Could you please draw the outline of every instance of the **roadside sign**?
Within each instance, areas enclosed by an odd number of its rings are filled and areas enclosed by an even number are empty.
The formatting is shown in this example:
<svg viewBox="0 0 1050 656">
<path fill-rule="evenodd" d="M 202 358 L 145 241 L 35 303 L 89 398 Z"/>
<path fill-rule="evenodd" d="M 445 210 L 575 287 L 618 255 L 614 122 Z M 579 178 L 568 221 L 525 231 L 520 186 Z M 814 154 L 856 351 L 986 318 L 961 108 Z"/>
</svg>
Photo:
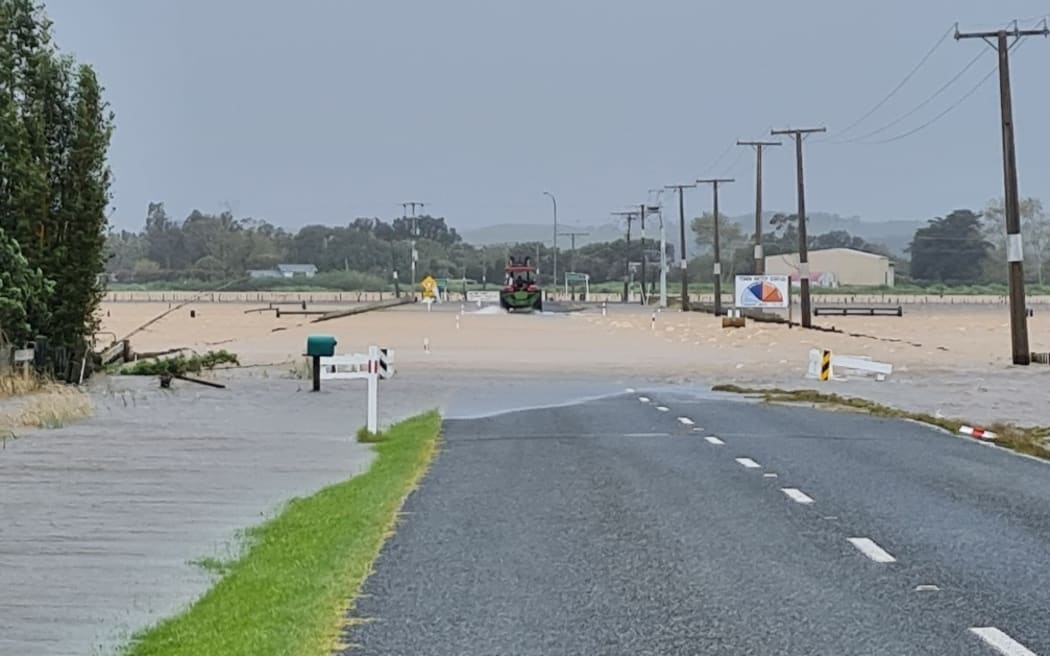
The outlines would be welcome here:
<svg viewBox="0 0 1050 656">
<path fill-rule="evenodd" d="M 14 351 L 14 363 L 30 362 L 34 360 L 34 349 L 19 349 Z"/>
<path fill-rule="evenodd" d="M 735 303 L 737 308 L 788 308 L 788 290 L 789 280 L 787 275 L 737 275 L 736 279 L 735 292 Z"/>
<path fill-rule="evenodd" d="M 467 291 L 467 302 L 495 303 L 499 301 L 499 291 Z"/>
<path fill-rule="evenodd" d="M 422 289 L 422 296 L 425 298 L 434 298 L 436 294 L 436 282 L 434 278 L 428 275 L 421 281 Z"/>
</svg>

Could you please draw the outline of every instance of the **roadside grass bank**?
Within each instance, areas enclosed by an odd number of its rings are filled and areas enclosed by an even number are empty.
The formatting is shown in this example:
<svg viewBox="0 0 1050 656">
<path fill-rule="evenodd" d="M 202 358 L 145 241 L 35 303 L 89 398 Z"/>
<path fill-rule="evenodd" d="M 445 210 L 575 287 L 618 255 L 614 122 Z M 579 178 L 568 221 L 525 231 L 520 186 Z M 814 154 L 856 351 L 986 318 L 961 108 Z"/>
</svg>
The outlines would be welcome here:
<svg viewBox="0 0 1050 656">
<path fill-rule="evenodd" d="M 347 622 L 346 615 L 384 542 L 392 532 L 402 501 L 423 476 L 436 450 L 441 424 L 440 414 L 436 410 L 389 427 L 374 447 L 378 455 L 367 472 L 325 488 L 310 497 L 291 500 L 276 517 L 247 531 L 243 555 L 229 563 L 210 562 L 208 569 L 222 575 L 215 585 L 184 612 L 136 635 L 123 651 L 126 656 L 320 656 L 336 649 Z"/>
<path fill-rule="evenodd" d="M 713 386 L 712 391 L 757 396 L 767 403 L 809 403 L 847 409 L 882 417 L 907 419 L 935 426 L 957 434 L 963 425 L 974 425 L 968 422 L 921 413 L 902 410 L 865 399 L 806 389 L 788 390 L 776 388 L 752 388 L 729 384 L 721 384 Z M 1050 427 L 1025 428 L 1002 422 L 983 427 L 997 434 L 993 443 L 1026 454 L 1050 460 L 1050 448 L 1047 443 L 1050 438 Z"/>
</svg>

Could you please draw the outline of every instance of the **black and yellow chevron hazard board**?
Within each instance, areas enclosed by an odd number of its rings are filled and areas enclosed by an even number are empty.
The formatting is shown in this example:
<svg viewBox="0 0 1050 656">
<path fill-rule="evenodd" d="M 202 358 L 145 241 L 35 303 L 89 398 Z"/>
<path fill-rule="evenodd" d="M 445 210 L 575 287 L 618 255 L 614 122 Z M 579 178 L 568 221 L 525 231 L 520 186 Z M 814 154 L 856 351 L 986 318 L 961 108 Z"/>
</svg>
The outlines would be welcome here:
<svg viewBox="0 0 1050 656">
<path fill-rule="evenodd" d="M 831 377 L 831 373 L 832 369 L 831 364 L 832 355 L 831 351 L 826 349 L 822 351 L 821 356 L 819 378 L 820 381 L 828 381 Z"/>
</svg>

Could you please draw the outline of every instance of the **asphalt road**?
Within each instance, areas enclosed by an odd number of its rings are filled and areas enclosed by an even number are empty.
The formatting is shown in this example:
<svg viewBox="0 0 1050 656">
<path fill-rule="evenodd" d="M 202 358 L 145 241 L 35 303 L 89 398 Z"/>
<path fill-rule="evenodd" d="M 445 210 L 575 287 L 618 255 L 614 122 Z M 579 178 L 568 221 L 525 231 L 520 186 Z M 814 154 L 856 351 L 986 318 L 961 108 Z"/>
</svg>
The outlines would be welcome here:
<svg viewBox="0 0 1050 656">
<path fill-rule="evenodd" d="M 353 615 L 363 620 L 348 631 L 349 654 L 507 655 L 514 654 L 945 655 L 1050 654 L 1050 466 L 905 422 L 720 399 L 701 399 L 667 391 L 630 393 L 577 405 L 445 422 L 445 445 L 421 487 L 408 498 L 400 528 L 385 547 Z"/>
</svg>

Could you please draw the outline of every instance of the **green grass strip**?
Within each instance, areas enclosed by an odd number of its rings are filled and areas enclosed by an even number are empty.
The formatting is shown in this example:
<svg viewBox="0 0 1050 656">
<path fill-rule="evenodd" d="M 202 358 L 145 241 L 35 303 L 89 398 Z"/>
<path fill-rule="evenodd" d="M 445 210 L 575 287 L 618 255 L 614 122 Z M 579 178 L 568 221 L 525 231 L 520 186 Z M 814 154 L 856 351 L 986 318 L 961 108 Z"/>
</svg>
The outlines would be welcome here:
<svg viewBox="0 0 1050 656">
<path fill-rule="evenodd" d="M 424 474 L 437 448 L 441 419 L 436 411 L 400 423 L 385 431 L 375 447 L 378 455 L 367 472 L 324 489 L 309 497 L 292 500 L 277 517 L 247 532 L 247 546 L 243 557 L 219 569 L 225 575 L 185 612 L 165 621 L 135 637 L 123 653 L 133 656 L 208 656 L 327 655 L 338 646 L 350 600 L 356 596 L 387 536 L 391 534 L 402 502 Z"/>
<path fill-rule="evenodd" d="M 939 417 L 933 415 L 902 410 L 864 399 L 806 389 L 787 390 L 775 388 L 751 388 L 730 384 L 722 384 L 713 386 L 712 391 L 760 396 L 767 403 L 808 403 L 848 409 L 882 417 L 907 419 L 924 423 L 957 433 L 963 425 L 975 425 L 961 420 Z M 1027 428 L 1005 423 L 996 423 L 985 427 L 998 435 L 992 443 L 1023 453 L 1050 460 L 1050 448 L 1046 445 L 1050 436 L 1050 427 Z"/>
</svg>

